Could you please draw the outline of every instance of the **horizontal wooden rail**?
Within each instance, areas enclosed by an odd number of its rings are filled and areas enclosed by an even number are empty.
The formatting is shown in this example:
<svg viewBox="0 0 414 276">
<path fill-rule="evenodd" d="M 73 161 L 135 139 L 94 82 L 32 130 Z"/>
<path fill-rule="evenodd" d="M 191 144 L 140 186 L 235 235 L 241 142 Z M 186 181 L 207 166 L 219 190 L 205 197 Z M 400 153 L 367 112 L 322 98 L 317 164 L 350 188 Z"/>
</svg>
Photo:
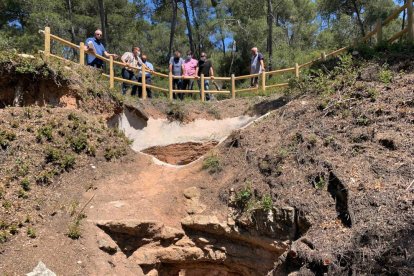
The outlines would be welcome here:
<svg viewBox="0 0 414 276">
<path fill-rule="evenodd" d="M 172 90 L 173 93 L 200 93 L 200 90 L 182 90 L 178 89 L 176 90 Z"/>
<path fill-rule="evenodd" d="M 291 68 L 280 69 L 271 71 L 265 72 L 266 75 L 272 75 L 281 73 L 290 72 L 295 72 L 295 67 L 291 67 Z"/>
<path fill-rule="evenodd" d="M 148 88 L 157 90 L 165 92 L 169 92 L 169 90 L 164 88 L 160 87 L 154 85 L 146 84 L 147 89 Z"/>
<path fill-rule="evenodd" d="M 406 3 L 406 4 L 400 7 L 396 10 L 389 16 L 384 20 L 383 25 L 384 26 L 385 26 L 398 17 L 401 12 L 405 10 L 405 9 L 409 7 L 408 6 L 409 3 Z"/>
<path fill-rule="evenodd" d="M 258 90 L 258 87 L 254 87 L 252 88 L 247 88 L 237 89 L 234 91 L 239 92 L 249 91 Z"/>
<path fill-rule="evenodd" d="M 248 75 L 244 75 L 236 77 L 235 76 L 235 80 L 249 79 L 250 78 L 258 77 L 261 75 L 259 74 L 252 74 Z"/>
<path fill-rule="evenodd" d="M 391 43 L 393 42 L 402 36 L 406 33 L 408 32 L 408 28 L 406 28 L 401 31 L 392 36 L 389 40 L 388 38 L 388 42 Z"/>
<path fill-rule="evenodd" d="M 349 48 L 349 46 L 345 47 L 344 47 L 334 51 L 325 55 L 327 56 L 325 57 L 334 56 L 348 50 Z"/>
<path fill-rule="evenodd" d="M 162 77 L 166 78 L 170 77 L 166 74 L 160 73 L 161 72 L 152 71 L 151 74 L 153 74 L 153 75 Z"/>
<path fill-rule="evenodd" d="M 266 88 L 271 88 L 284 87 L 289 86 L 289 83 L 278 83 L 280 84 L 268 85 L 267 84 Z"/>
<path fill-rule="evenodd" d="M 51 39 L 61 42 L 61 43 L 66 45 L 74 49 L 79 49 L 79 45 L 77 45 L 73 43 L 59 37 L 52 34 L 50 34 Z"/>
</svg>

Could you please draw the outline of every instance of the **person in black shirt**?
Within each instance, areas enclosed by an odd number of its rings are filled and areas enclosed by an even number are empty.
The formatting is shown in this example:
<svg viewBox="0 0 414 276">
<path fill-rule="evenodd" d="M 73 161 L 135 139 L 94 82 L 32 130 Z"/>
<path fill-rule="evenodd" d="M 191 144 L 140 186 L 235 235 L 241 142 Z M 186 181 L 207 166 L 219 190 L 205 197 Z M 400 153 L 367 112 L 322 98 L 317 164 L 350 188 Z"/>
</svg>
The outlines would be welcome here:
<svg viewBox="0 0 414 276">
<path fill-rule="evenodd" d="M 205 52 L 201 52 L 200 58 L 196 71 L 196 77 L 200 77 L 202 73 L 206 77 L 211 77 L 211 79 L 214 79 L 214 71 L 213 66 L 211 61 L 207 59 L 207 56 Z M 204 88 L 205 90 L 209 90 L 209 80 L 205 80 L 204 83 Z M 205 96 L 207 101 L 211 100 L 210 99 L 210 94 L 206 93 Z M 201 94 L 201 82 L 202 81 L 198 80 L 198 85 L 200 89 L 200 96 Z"/>
</svg>

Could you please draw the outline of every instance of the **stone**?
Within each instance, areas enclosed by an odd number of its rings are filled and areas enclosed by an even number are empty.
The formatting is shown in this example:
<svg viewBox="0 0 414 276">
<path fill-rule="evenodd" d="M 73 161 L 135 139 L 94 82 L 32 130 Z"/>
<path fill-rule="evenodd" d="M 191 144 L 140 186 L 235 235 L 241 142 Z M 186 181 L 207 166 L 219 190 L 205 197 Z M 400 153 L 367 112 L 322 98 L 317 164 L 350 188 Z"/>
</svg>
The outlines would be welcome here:
<svg viewBox="0 0 414 276">
<path fill-rule="evenodd" d="M 198 198 L 200 197 L 200 192 L 198 188 L 196 187 L 191 187 L 186 189 L 185 188 L 183 195 L 184 193 L 184 195 L 187 199 Z"/>
<path fill-rule="evenodd" d="M 105 252 L 111 255 L 115 254 L 118 250 L 118 248 L 115 242 L 112 241 L 114 240 L 109 241 L 106 239 L 99 239 L 98 241 L 98 245 L 99 249 L 100 249 Z"/>
<path fill-rule="evenodd" d="M 40 260 L 37 266 L 36 266 L 32 272 L 26 274 L 26 276 L 56 276 L 56 274 L 52 271 L 47 268 L 45 264 L 41 261 Z"/>
</svg>

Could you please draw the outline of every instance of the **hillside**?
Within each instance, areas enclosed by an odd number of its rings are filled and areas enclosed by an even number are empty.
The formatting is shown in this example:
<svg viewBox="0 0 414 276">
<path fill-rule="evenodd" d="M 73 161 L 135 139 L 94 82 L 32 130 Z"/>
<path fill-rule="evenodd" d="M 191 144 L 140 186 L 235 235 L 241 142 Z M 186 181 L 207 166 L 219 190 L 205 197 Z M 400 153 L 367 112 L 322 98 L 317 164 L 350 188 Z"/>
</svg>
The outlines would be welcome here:
<svg viewBox="0 0 414 276">
<path fill-rule="evenodd" d="M 98 72 L 76 65 L 67 65 L 10 53 L 1 54 L 0 87 L 0 271 L 6 275 L 22 275 L 31 271 L 41 261 L 57 275 L 324 275 L 410 275 L 414 273 L 413 239 L 414 229 L 414 146 L 414 73 L 412 47 L 385 47 L 379 53 L 366 48 L 352 50 L 348 55 L 317 64 L 298 80 L 293 79 L 283 95 L 257 96 L 206 103 L 187 101 L 170 103 L 164 98 L 142 101 L 118 96 L 117 91 L 108 91 Z"/>
</svg>

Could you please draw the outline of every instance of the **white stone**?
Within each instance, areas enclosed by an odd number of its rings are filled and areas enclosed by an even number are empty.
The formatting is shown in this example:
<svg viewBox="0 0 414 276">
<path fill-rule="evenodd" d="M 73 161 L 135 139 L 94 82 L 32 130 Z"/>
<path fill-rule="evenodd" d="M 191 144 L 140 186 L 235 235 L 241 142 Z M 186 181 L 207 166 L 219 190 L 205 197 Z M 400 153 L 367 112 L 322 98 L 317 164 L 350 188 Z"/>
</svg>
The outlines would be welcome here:
<svg viewBox="0 0 414 276">
<path fill-rule="evenodd" d="M 45 264 L 41 261 L 40 260 L 37 266 L 36 266 L 32 272 L 25 274 L 28 276 L 56 276 L 56 274 L 52 271 L 47 268 Z"/>
</svg>

